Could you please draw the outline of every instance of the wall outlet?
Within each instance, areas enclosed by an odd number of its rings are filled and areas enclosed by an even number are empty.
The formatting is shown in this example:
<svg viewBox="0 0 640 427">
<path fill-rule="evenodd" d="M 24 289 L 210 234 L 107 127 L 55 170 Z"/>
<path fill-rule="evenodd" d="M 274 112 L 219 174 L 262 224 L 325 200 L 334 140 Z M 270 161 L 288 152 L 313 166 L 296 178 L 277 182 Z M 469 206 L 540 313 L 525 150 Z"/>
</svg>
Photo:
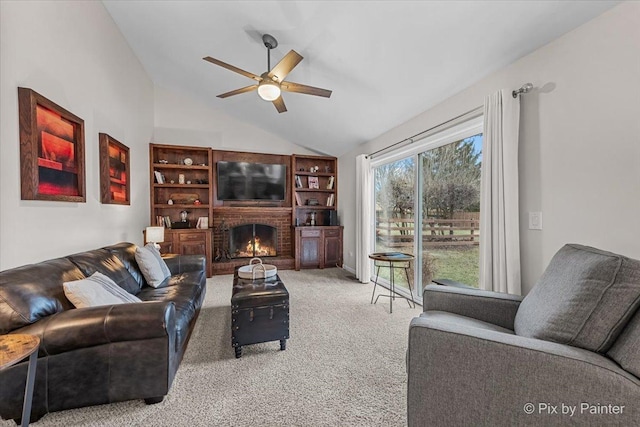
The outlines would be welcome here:
<svg viewBox="0 0 640 427">
<path fill-rule="evenodd" d="M 532 230 L 542 230 L 542 212 L 529 212 L 529 229 Z"/>
</svg>

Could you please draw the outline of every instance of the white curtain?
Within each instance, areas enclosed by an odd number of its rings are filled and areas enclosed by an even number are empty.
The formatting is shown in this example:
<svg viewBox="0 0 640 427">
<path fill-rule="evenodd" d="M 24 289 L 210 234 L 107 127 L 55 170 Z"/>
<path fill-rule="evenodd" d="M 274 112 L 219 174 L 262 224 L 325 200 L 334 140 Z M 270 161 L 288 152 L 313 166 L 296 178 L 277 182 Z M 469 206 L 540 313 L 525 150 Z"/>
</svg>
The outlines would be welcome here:
<svg viewBox="0 0 640 427">
<path fill-rule="evenodd" d="M 371 275 L 371 263 L 368 257 L 371 247 L 371 235 L 372 229 L 371 225 L 372 199 L 372 174 L 369 159 L 363 154 L 356 157 L 356 260 L 356 277 L 363 283 L 369 283 Z"/>
<path fill-rule="evenodd" d="M 484 118 L 481 189 L 480 252 L 480 285 L 482 289 L 521 295 L 521 286 L 519 231 L 518 176 L 518 144 L 520 100 L 512 97 L 511 90 L 502 90 L 486 97 L 484 107 Z"/>
</svg>

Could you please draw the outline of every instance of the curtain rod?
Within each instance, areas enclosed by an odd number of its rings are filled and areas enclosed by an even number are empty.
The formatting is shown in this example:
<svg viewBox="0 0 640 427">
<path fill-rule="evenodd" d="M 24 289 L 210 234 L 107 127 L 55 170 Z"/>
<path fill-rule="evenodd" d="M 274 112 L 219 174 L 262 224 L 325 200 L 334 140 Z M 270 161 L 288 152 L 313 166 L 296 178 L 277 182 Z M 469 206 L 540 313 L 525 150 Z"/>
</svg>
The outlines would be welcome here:
<svg viewBox="0 0 640 427">
<path fill-rule="evenodd" d="M 369 158 L 377 154 L 392 148 L 396 146 L 406 142 L 413 143 L 416 138 L 420 139 L 419 137 L 427 133 L 437 129 L 445 125 L 463 117 L 480 111 L 485 106 L 480 106 L 475 108 L 453 118 L 430 128 L 420 132 L 419 133 L 388 146 L 367 155 L 366 157 Z M 519 94 L 524 94 L 530 92 L 533 88 L 533 83 L 527 83 L 522 85 L 519 89 L 511 91 L 513 98 L 517 98 Z"/>
<path fill-rule="evenodd" d="M 442 127 L 449 123 L 450 123 L 465 116 L 470 115 L 473 113 L 480 112 L 483 108 L 483 106 L 479 106 L 455 117 L 439 124 L 400 141 L 376 151 L 367 155 L 366 157 L 369 158 L 377 154 L 392 148 L 396 146 L 406 142 L 413 143 L 417 139 L 421 139 L 420 137 L 427 133 Z"/>
</svg>

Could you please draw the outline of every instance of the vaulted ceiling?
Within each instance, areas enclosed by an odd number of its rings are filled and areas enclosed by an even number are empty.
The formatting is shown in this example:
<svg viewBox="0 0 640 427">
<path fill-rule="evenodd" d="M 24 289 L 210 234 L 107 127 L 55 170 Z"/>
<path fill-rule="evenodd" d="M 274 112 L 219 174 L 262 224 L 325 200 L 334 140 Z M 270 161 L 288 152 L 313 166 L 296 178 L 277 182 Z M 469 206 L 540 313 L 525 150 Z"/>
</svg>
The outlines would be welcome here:
<svg viewBox="0 0 640 427">
<path fill-rule="evenodd" d="M 210 106 L 297 144 L 327 154 L 340 155 L 402 123 L 514 61 L 600 14 L 619 2 L 605 1 L 151 1 L 117 1 L 103 0 L 104 4 L 152 79 L 156 84 L 185 94 Z M 216 95 L 252 84 L 252 80 L 204 61 L 202 57 L 211 56 L 258 75 L 267 70 L 266 49 L 260 39 L 263 33 L 274 35 L 280 45 L 272 51 L 272 67 L 292 48 L 305 58 L 288 76 L 286 80 L 334 90 L 330 99 L 294 93 L 283 93 L 288 112 L 279 114 L 271 103 L 261 100 L 255 91 L 220 100 Z"/>
</svg>

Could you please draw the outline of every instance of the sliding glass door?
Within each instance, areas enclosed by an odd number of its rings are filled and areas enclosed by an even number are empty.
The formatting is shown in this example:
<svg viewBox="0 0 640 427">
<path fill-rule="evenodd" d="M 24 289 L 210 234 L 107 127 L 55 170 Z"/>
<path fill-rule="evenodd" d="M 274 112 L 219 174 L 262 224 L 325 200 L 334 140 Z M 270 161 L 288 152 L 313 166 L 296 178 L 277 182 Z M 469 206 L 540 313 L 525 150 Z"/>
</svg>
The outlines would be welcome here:
<svg viewBox="0 0 640 427">
<path fill-rule="evenodd" d="M 478 287 L 479 266 L 480 180 L 482 161 L 482 124 L 481 117 L 428 138 L 423 142 L 405 150 L 405 154 L 393 153 L 386 160 L 378 160 L 372 163 L 374 181 L 375 223 L 373 227 L 375 252 L 402 252 L 414 255 L 417 261 L 412 266 L 409 280 L 412 284 L 413 295 L 421 299 L 423 288 L 434 279 L 448 279 Z M 409 290 L 404 270 L 398 269 L 395 274 L 395 282 L 401 292 Z M 382 280 L 390 278 L 388 268 L 380 268 L 379 273 Z M 374 278 L 377 272 L 375 267 L 372 271 Z"/>
<path fill-rule="evenodd" d="M 428 283 L 435 278 L 455 280 L 472 286 L 478 286 L 479 262 L 480 181 L 482 154 L 482 133 L 429 150 L 418 155 L 420 168 L 419 173 L 421 180 L 419 207 L 421 223 L 421 243 L 418 254 L 421 283 Z"/>
<path fill-rule="evenodd" d="M 415 157 L 411 156 L 379 166 L 374 169 L 375 239 L 375 252 L 403 252 L 415 255 L 414 244 L 415 194 Z M 395 269 L 395 286 L 408 290 L 407 278 L 403 269 Z M 380 278 L 389 279 L 389 269 L 385 267 L 379 269 Z M 373 274 L 377 274 L 377 268 L 373 270 Z"/>
</svg>

